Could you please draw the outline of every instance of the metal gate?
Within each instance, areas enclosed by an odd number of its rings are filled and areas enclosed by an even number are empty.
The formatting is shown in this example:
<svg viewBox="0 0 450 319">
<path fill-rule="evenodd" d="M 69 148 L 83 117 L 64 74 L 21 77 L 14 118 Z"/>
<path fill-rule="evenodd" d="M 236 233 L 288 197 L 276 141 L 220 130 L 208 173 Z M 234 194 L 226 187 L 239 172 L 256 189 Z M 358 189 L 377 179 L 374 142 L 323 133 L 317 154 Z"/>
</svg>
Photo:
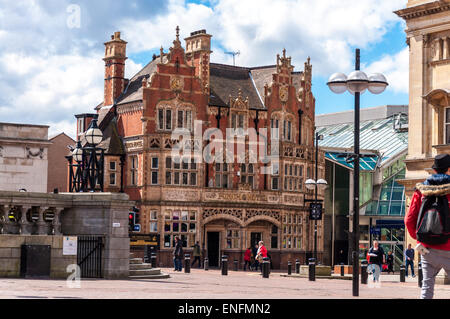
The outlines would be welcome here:
<svg viewBox="0 0 450 319">
<path fill-rule="evenodd" d="M 81 278 L 102 278 L 102 259 L 103 241 L 103 237 L 93 236 L 78 236 L 77 257 L 77 263 L 81 270 Z"/>
</svg>

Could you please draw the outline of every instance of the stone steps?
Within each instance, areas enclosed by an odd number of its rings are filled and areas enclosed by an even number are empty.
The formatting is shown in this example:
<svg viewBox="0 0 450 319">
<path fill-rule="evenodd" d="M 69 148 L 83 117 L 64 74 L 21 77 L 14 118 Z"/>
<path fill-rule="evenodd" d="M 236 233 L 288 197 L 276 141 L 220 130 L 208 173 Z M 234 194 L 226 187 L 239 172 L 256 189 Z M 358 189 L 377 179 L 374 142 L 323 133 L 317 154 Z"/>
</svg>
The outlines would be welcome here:
<svg viewBox="0 0 450 319">
<path fill-rule="evenodd" d="M 170 278 L 170 275 L 161 273 L 162 274 L 156 275 L 152 275 L 134 276 L 129 276 L 129 279 L 165 279 Z"/>
<path fill-rule="evenodd" d="M 151 266 L 151 264 L 143 263 L 141 264 L 130 264 L 130 270 L 136 270 L 149 269 L 153 268 Z"/>
<path fill-rule="evenodd" d="M 141 264 L 143 263 L 143 259 L 141 258 L 134 258 L 130 259 L 130 265 L 133 264 Z"/>
<path fill-rule="evenodd" d="M 142 276 L 153 275 L 157 275 L 161 274 L 161 270 L 159 269 L 153 269 L 149 268 L 151 269 L 147 269 L 131 270 L 129 271 L 129 275 L 132 276 Z"/>
<path fill-rule="evenodd" d="M 144 263 L 142 258 L 132 258 L 135 256 L 130 252 L 130 262 L 129 279 L 165 279 L 170 278 L 170 275 L 162 273 L 159 268 L 151 268 L 151 264 Z"/>
</svg>

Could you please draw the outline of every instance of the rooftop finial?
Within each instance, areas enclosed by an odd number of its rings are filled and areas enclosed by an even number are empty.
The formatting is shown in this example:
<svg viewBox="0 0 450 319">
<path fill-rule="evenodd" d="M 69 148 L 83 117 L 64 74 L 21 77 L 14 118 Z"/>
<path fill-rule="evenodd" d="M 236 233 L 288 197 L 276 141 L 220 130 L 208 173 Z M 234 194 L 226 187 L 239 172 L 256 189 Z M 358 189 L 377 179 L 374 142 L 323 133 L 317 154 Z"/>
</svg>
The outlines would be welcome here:
<svg viewBox="0 0 450 319">
<path fill-rule="evenodd" d="M 286 50 L 284 47 L 283 52 L 283 58 L 286 58 Z"/>
<path fill-rule="evenodd" d="M 179 33 L 180 29 L 178 25 L 176 28 L 176 40 L 179 41 Z"/>
</svg>

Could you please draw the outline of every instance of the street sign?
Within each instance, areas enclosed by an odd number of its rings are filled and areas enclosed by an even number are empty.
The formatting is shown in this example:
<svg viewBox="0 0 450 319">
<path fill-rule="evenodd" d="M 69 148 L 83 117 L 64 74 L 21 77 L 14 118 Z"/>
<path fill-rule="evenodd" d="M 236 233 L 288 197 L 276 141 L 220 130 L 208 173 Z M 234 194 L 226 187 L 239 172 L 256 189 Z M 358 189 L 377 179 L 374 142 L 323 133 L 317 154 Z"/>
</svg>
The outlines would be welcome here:
<svg viewBox="0 0 450 319">
<path fill-rule="evenodd" d="M 379 235 L 380 237 L 381 233 L 381 227 L 371 227 L 370 231 L 372 235 Z"/>
<path fill-rule="evenodd" d="M 140 232 L 141 230 L 141 225 L 139 224 L 135 224 L 133 227 L 133 231 L 136 232 Z"/>
<path fill-rule="evenodd" d="M 322 220 L 323 204 L 319 203 L 311 203 L 310 206 L 310 220 Z"/>
</svg>

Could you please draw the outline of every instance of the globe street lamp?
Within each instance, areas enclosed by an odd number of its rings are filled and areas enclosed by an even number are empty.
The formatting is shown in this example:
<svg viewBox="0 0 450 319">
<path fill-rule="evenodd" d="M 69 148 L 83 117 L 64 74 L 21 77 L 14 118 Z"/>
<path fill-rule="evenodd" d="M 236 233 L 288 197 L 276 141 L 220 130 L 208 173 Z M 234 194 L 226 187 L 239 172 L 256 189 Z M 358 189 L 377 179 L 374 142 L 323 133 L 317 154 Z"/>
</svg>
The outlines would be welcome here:
<svg viewBox="0 0 450 319">
<path fill-rule="evenodd" d="M 70 174 L 70 192 L 85 192 L 89 191 L 93 192 L 97 190 L 103 191 L 104 163 L 104 149 L 97 147 L 103 141 L 103 135 L 97 124 L 97 119 L 94 117 L 88 130 L 84 133 L 83 140 L 86 146 L 82 146 L 82 142 L 78 140 L 76 148 L 72 152 L 71 156 L 65 157 L 69 160 Z M 78 164 L 72 164 L 73 159 Z M 75 168 L 75 174 L 72 173 Z"/>
<path fill-rule="evenodd" d="M 310 220 L 314 220 L 314 257 L 316 263 L 317 261 L 317 221 L 322 219 L 322 210 L 323 206 L 318 202 L 318 190 L 324 190 L 328 184 L 326 180 L 318 178 L 318 155 L 319 149 L 318 144 L 320 140 L 323 140 L 323 136 L 316 133 L 315 141 L 316 145 L 315 160 L 315 176 L 316 180 L 308 179 L 305 183 L 306 188 L 310 190 L 315 190 L 315 195 L 313 203 L 311 205 Z"/>
<path fill-rule="evenodd" d="M 332 92 L 337 94 L 341 94 L 348 91 L 355 96 L 355 121 L 354 144 L 354 189 L 353 212 L 353 249 L 352 253 L 353 265 L 353 296 L 359 296 L 359 174 L 360 152 L 360 95 L 367 90 L 374 94 L 379 94 L 383 93 L 388 85 L 388 83 L 384 75 L 378 73 L 368 76 L 360 70 L 360 49 L 356 49 L 355 71 L 350 73 L 348 77 L 342 73 L 336 73 L 331 76 L 327 84 Z"/>
</svg>

